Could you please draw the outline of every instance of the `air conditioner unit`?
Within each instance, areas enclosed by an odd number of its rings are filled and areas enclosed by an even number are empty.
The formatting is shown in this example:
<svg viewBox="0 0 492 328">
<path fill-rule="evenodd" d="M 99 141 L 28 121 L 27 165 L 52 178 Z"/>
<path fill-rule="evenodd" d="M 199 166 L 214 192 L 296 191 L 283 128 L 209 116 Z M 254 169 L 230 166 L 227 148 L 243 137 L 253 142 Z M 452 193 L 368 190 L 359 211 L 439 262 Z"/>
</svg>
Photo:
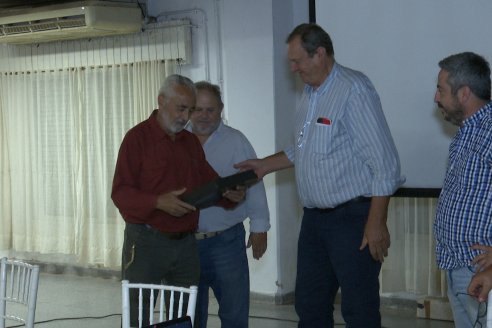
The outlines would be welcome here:
<svg viewBox="0 0 492 328">
<path fill-rule="evenodd" d="M 0 42 L 19 44 L 35 43 L 85 38 L 90 38 L 103 36 L 134 33 L 141 30 L 143 21 L 141 10 L 136 3 L 132 3 L 96 1 L 80 1 L 62 4 L 41 6 L 41 7 L 7 10 L 3 10 L 0 15 Z"/>
</svg>

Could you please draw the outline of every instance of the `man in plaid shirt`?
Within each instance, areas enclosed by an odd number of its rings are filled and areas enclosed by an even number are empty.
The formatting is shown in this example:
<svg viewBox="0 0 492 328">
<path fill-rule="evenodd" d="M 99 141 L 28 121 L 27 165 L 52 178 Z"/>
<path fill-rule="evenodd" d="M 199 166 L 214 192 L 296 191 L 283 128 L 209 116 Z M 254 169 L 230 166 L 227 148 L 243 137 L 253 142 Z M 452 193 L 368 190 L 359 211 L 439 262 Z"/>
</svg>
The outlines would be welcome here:
<svg viewBox="0 0 492 328">
<path fill-rule="evenodd" d="M 445 119 L 460 127 L 450 146 L 447 170 L 442 190 L 438 202 L 434 227 L 437 263 L 440 268 L 447 271 L 448 295 L 453 312 L 456 327 L 461 328 L 472 327 L 479 321 L 484 324 L 486 318 L 481 318 L 479 303 L 467 293 L 467 288 L 474 274 L 482 269 L 480 264 L 473 260 L 482 253 L 483 248 L 475 245 L 492 245 L 492 114 L 490 68 L 488 62 L 482 57 L 469 51 L 447 57 L 439 62 L 440 69 L 435 100 Z"/>
</svg>

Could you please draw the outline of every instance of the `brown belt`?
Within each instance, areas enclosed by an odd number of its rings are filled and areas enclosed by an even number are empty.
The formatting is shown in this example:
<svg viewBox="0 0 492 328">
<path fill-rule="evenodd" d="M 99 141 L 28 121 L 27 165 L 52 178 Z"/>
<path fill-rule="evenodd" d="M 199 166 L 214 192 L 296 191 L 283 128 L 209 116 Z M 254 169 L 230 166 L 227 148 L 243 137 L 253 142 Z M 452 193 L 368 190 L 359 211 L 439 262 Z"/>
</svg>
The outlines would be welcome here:
<svg viewBox="0 0 492 328">
<path fill-rule="evenodd" d="M 179 240 L 184 238 L 194 233 L 190 232 L 165 232 L 158 230 L 147 224 L 145 224 L 146 229 L 154 234 L 160 235 L 172 240 Z"/>
<path fill-rule="evenodd" d="M 197 240 L 201 240 L 215 237 L 216 236 L 223 232 L 224 231 L 217 231 L 213 232 L 199 232 L 195 233 L 195 237 Z"/>
</svg>

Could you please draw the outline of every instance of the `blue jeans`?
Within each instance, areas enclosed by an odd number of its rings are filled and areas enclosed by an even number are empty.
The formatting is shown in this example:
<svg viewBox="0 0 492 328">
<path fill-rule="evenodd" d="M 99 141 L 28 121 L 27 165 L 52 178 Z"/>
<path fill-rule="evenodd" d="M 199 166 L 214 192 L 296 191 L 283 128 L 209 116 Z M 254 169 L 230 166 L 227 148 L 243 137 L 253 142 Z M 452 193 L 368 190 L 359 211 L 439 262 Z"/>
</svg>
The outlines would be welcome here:
<svg viewBox="0 0 492 328">
<path fill-rule="evenodd" d="M 347 328 L 381 328 L 379 288 L 379 282 L 378 277 L 382 264 L 371 257 L 368 247 L 358 250 L 362 241 L 365 224 L 367 220 L 370 203 L 354 203 L 330 212 L 325 212 L 315 209 L 305 209 L 298 244 L 297 276 L 295 294 L 295 306 L 299 319 L 299 328 L 323 328 L 334 327 L 333 312 L 334 308 L 333 304 L 339 288 L 341 289 L 341 309 Z"/>
<path fill-rule="evenodd" d="M 467 293 L 467 288 L 475 272 L 472 267 L 463 267 L 450 270 L 447 271 L 448 297 L 453 313 L 456 328 L 486 327 L 486 303 L 484 302 L 481 304 L 474 298 Z M 481 325 L 474 326 L 478 319 Z"/>
<path fill-rule="evenodd" d="M 249 308 L 249 292 L 250 288 L 249 279 L 249 270 L 246 252 L 245 235 L 245 230 L 243 224 L 241 223 L 234 226 L 214 237 L 201 240 L 198 241 L 198 245 L 201 267 L 201 271 L 196 312 L 198 326 L 194 328 L 206 328 L 208 316 L 209 292 L 209 287 L 212 289 L 218 302 L 219 308 L 218 314 L 221 321 L 221 328 L 244 328 L 248 327 Z"/>
</svg>

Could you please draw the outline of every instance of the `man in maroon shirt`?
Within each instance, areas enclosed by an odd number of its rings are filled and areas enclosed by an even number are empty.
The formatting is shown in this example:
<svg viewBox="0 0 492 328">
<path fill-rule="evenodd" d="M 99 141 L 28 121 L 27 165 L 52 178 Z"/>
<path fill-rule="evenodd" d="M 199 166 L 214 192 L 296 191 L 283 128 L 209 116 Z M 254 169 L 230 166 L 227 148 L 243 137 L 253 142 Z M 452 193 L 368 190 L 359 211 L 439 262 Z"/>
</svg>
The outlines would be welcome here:
<svg viewBox="0 0 492 328">
<path fill-rule="evenodd" d="M 158 109 L 153 111 L 150 117 L 128 131 L 121 145 L 116 166 L 112 190 L 112 199 L 126 222 L 122 259 L 122 278 L 134 282 L 159 284 L 163 282 L 170 285 L 183 286 L 197 285 L 199 281 L 199 259 L 194 233 L 197 228 L 199 212 L 196 208 L 180 200 L 180 195 L 218 177 L 216 173 L 206 160 L 202 147 L 197 137 L 184 129 L 189 113 L 195 106 L 196 91 L 193 82 L 187 78 L 179 75 L 172 75 L 167 78 L 159 91 L 158 100 Z M 244 190 L 230 190 L 223 194 L 225 198 L 218 203 L 225 207 L 232 207 L 244 197 Z M 138 294 L 130 294 L 131 326 L 138 324 Z M 148 313 L 145 313 L 144 324 L 148 323 Z"/>
</svg>

